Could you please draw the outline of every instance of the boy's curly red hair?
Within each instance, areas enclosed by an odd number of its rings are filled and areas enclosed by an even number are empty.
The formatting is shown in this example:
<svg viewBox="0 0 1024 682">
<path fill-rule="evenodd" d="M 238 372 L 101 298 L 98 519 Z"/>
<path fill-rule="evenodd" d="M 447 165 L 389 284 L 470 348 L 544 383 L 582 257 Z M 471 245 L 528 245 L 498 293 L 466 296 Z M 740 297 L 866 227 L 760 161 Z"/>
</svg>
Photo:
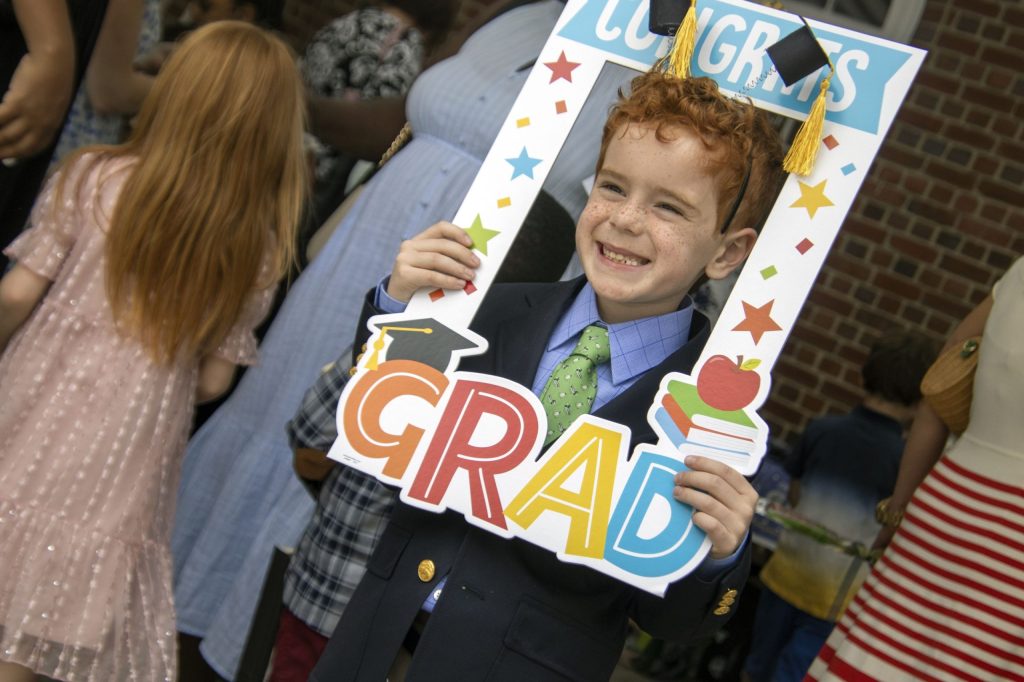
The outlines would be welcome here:
<svg viewBox="0 0 1024 682">
<path fill-rule="evenodd" d="M 723 222 L 738 194 L 749 165 L 750 175 L 747 186 L 730 226 L 759 228 L 774 203 L 783 175 L 781 166 L 783 151 L 777 134 L 764 113 L 751 104 L 724 96 L 711 78 L 682 78 L 652 70 L 633 79 L 629 95 L 620 92 L 619 102 L 613 107 L 605 124 L 597 169 L 601 169 L 609 142 L 615 134 L 624 134 L 629 123 L 654 127 L 657 140 L 666 141 L 675 139 L 671 129 L 679 127 L 691 130 L 702 140 L 710 154 L 704 160 L 718 172 L 720 187 L 718 219 Z"/>
</svg>

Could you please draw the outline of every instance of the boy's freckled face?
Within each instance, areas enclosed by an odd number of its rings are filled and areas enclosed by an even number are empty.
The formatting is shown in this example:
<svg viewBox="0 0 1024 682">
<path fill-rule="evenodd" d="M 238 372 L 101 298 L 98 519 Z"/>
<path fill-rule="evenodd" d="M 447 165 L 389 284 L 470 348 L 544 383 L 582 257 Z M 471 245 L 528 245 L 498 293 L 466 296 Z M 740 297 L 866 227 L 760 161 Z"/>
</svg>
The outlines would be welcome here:
<svg viewBox="0 0 1024 682">
<path fill-rule="evenodd" d="M 690 288 L 723 247 L 725 240 L 717 228 L 718 189 L 715 177 L 704 162 L 709 152 L 698 137 L 683 128 L 667 130 L 667 136 L 675 139 L 659 142 L 653 128 L 631 124 L 624 133 L 616 132 L 610 140 L 591 195 L 579 221 L 576 233 L 576 245 L 586 274 L 597 295 L 599 312 L 607 323 L 626 321 L 675 311 Z"/>
</svg>

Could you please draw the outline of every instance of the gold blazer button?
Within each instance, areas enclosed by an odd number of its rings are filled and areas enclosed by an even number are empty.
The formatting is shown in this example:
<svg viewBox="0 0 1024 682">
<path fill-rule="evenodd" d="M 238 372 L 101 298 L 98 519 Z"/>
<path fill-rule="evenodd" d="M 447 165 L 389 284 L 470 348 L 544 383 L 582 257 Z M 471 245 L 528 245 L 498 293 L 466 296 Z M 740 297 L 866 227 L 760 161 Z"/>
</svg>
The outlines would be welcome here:
<svg viewBox="0 0 1024 682">
<path fill-rule="evenodd" d="M 422 582 L 429 582 L 435 576 L 435 566 L 434 562 L 428 559 L 425 559 L 420 562 L 417 569 L 417 575 Z"/>
</svg>

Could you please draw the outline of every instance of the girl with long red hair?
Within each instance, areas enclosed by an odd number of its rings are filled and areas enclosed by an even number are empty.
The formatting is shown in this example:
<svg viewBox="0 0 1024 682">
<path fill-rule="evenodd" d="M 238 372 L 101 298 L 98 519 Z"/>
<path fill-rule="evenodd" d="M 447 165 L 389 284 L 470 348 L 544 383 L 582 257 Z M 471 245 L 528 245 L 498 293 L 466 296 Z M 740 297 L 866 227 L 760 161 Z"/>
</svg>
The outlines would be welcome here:
<svg viewBox="0 0 1024 682">
<path fill-rule="evenodd" d="M 30 680 L 35 673 L 66 680 L 170 680 L 176 678 L 169 536 L 180 465 L 195 402 L 214 397 L 228 388 L 236 365 L 256 362 L 256 341 L 251 331 L 268 312 L 276 283 L 292 262 L 294 235 L 307 186 L 302 144 L 304 96 L 292 53 L 278 38 L 245 23 L 219 22 L 192 33 L 166 63 L 143 106 L 133 134 L 124 145 L 86 148 L 67 159 L 36 205 L 31 228 L 6 250 L 17 263 L 0 282 L 0 555 L 0 681 Z"/>
</svg>

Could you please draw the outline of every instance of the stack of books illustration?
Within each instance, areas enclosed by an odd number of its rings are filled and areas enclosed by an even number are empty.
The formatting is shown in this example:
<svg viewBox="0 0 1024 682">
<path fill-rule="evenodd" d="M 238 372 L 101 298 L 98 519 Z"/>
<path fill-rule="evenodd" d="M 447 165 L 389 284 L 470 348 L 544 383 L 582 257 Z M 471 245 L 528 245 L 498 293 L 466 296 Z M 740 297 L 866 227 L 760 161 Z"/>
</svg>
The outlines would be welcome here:
<svg viewBox="0 0 1024 682">
<path fill-rule="evenodd" d="M 758 429 L 744 409 L 725 411 L 712 408 L 703 401 L 698 394 L 696 386 L 679 381 L 669 381 L 668 389 L 655 413 L 655 417 L 659 425 L 676 448 L 686 444 L 709 448 L 733 455 L 750 456 L 755 449 Z"/>
</svg>

